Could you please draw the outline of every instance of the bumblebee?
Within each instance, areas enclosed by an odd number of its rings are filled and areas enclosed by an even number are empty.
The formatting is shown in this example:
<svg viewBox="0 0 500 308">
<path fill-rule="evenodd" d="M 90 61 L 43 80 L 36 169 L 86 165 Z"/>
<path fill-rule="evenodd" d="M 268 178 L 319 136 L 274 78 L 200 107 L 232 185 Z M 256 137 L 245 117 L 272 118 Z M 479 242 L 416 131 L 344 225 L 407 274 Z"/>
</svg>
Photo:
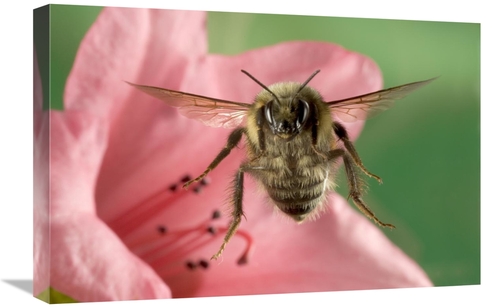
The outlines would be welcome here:
<svg viewBox="0 0 500 308">
<path fill-rule="evenodd" d="M 325 205 L 326 196 L 334 187 L 334 165 L 339 159 L 343 162 L 349 187 L 349 196 L 362 213 L 382 227 L 395 228 L 392 224 L 381 222 L 361 198 L 364 184 L 361 172 L 381 183 L 381 178 L 366 169 L 348 135 L 346 128 L 338 121 L 334 120 L 333 114 L 345 123 L 365 119 L 389 108 L 395 101 L 404 97 L 411 92 L 433 81 L 435 78 L 403 85 L 340 100 L 325 102 L 318 91 L 307 85 L 320 71 L 316 70 L 304 83 L 290 82 L 276 83 L 268 87 L 247 72 L 241 71 L 263 88 L 252 104 L 236 102 L 150 86 L 128 83 L 136 88 L 164 102 L 170 106 L 177 107 L 181 114 L 200 121 L 209 126 L 217 127 L 232 128 L 225 146 L 200 176 L 185 183 L 184 188 L 202 179 L 221 162 L 245 136 L 246 141 L 247 159 L 241 163 L 233 180 L 231 194 L 232 219 L 222 244 L 212 259 L 220 257 L 226 246 L 236 231 L 244 214 L 243 203 L 244 173 L 248 173 L 264 188 L 273 204 L 282 212 L 299 223 L 318 216 Z"/>
</svg>

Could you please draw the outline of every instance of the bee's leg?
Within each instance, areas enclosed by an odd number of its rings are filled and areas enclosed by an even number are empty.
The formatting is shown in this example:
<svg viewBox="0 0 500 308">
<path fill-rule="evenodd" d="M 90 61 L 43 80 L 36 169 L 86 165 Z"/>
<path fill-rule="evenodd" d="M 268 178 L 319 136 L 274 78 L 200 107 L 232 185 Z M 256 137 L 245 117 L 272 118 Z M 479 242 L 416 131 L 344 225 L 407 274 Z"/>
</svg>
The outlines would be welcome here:
<svg viewBox="0 0 500 308">
<path fill-rule="evenodd" d="M 317 149 L 318 130 L 319 124 L 319 119 L 318 115 L 319 115 L 316 104 L 312 104 L 311 112 L 311 116 L 313 123 L 311 129 L 312 148 L 316 153 L 317 154 L 321 156 L 325 159 L 329 159 L 327 157 Z"/>
<path fill-rule="evenodd" d="M 191 184 L 200 180 L 206 176 L 210 171 L 217 167 L 217 166 L 231 151 L 239 142 L 246 131 L 244 127 L 240 127 L 232 131 L 228 138 L 228 140 L 225 146 L 211 163 L 201 175 L 196 178 L 189 181 L 184 184 L 183 187 L 186 188 Z"/>
<path fill-rule="evenodd" d="M 343 149 L 337 149 L 329 151 L 329 160 L 332 161 L 342 156 L 343 160 L 349 187 L 349 195 L 353 200 L 353 201 L 360 211 L 365 215 L 376 222 L 379 225 L 384 227 L 395 228 L 395 226 L 391 224 L 385 223 L 379 220 L 375 215 L 369 208 L 361 198 L 362 192 L 362 188 L 364 184 L 362 179 L 355 167 L 355 162 L 351 156 L 349 152 L 347 152 Z"/>
<path fill-rule="evenodd" d="M 363 164 L 353 144 L 349 139 L 347 132 L 344 126 L 337 122 L 333 122 L 333 128 L 335 133 L 342 141 L 346 149 L 352 158 L 353 162 L 367 175 L 371 177 L 376 179 L 380 183 L 382 183 L 382 179 L 378 176 L 368 171 Z"/>
<path fill-rule="evenodd" d="M 264 111 L 265 113 L 265 108 L 266 107 L 262 106 L 256 116 L 257 129 L 259 146 L 260 151 L 259 156 L 260 156 L 264 153 L 266 148 L 265 141 L 265 136 L 262 127 L 264 124 L 265 118 Z"/>
<path fill-rule="evenodd" d="M 246 164 L 242 164 L 238 170 L 234 179 L 233 184 L 233 194 L 231 199 L 232 211 L 231 213 L 232 219 L 227 232 L 225 236 L 222 244 L 219 249 L 217 253 L 213 255 L 211 259 L 215 260 L 220 257 L 226 246 L 230 240 L 236 232 L 241 221 L 241 217 L 244 216 L 242 205 L 243 195 L 243 191 L 244 173 L 246 169 Z"/>
<path fill-rule="evenodd" d="M 258 139 L 258 143 L 256 146 L 251 143 L 248 145 L 253 148 L 253 152 L 257 154 L 252 158 L 251 158 L 250 162 L 254 162 L 264 155 L 266 149 L 265 136 L 264 132 L 262 128 L 264 124 L 265 118 L 264 111 L 265 113 L 265 108 L 263 105 L 258 111 L 256 114 L 256 118 L 257 130 L 256 129 Z"/>
</svg>

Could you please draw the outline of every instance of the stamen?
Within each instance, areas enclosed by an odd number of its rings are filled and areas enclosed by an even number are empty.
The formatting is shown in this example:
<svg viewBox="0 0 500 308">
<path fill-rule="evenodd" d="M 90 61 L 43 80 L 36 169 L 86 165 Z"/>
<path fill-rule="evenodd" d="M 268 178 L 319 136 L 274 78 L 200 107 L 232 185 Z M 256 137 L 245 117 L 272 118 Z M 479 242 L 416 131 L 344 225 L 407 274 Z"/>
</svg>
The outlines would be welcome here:
<svg viewBox="0 0 500 308">
<path fill-rule="evenodd" d="M 195 262 L 191 260 L 186 261 L 177 261 L 165 263 L 163 267 L 159 268 L 159 267 L 155 268 L 156 273 L 161 277 L 165 279 L 169 277 L 175 277 L 184 274 L 188 271 L 189 272 L 194 272 L 199 269 L 199 265 Z"/>
<path fill-rule="evenodd" d="M 148 251 L 141 254 L 141 258 L 147 261 L 153 266 L 161 264 L 166 260 L 170 260 L 183 257 L 207 244 L 212 240 L 209 238 L 204 238 L 203 226 L 198 226 L 190 230 L 183 230 L 180 232 L 171 232 L 165 238 L 160 245 Z M 174 238 L 170 237 L 174 236 Z"/>
<path fill-rule="evenodd" d="M 163 235 L 164 234 L 167 232 L 167 228 L 165 226 L 161 225 L 160 227 L 159 225 L 157 229 L 159 233 Z"/>
<path fill-rule="evenodd" d="M 237 261 L 238 266 L 239 265 L 244 265 L 248 263 L 251 256 L 254 250 L 254 244 L 253 239 L 250 234 L 245 231 L 238 229 L 235 234 L 235 236 L 241 236 L 246 242 L 246 247 L 243 253 Z M 226 234 L 229 228 L 225 227 L 216 227 L 214 231 L 218 234 L 223 233 L 221 234 Z"/>
<path fill-rule="evenodd" d="M 196 186 L 188 190 L 179 189 L 180 185 L 190 181 L 192 177 L 186 174 L 178 183 L 164 186 L 164 188 L 109 223 L 110 227 L 122 238 L 129 248 L 143 260 L 151 265 L 161 277 L 171 277 L 189 270 L 201 269 L 206 270 L 210 268 L 210 261 L 206 259 L 208 249 L 204 248 L 208 245 L 214 249 L 223 241 L 219 235 L 227 234 L 228 226 L 214 226 L 215 221 L 222 217 L 221 211 L 217 210 L 212 211 L 205 220 L 198 223 L 194 226 L 176 229 L 170 225 L 153 225 L 151 232 L 142 232 L 132 233 L 137 229 L 157 218 L 170 204 L 177 202 L 188 192 L 200 193 L 210 182 L 208 177 L 203 178 Z M 238 229 L 234 235 L 242 237 L 246 241 L 246 246 L 241 256 L 236 260 L 237 264 L 242 265 L 248 263 L 254 246 L 252 237 L 244 231 Z M 196 251 L 203 251 L 203 255 L 196 256 Z"/>
<path fill-rule="evenodd" d="M 202 186 L 200 185 L 198 185 L 194 187 L 193 190 L 196 194 L 199 194 L 202 190 Z"/>
<path fill-rule="evenodd" d="M 141 246 L 150 248 L 141 253 L 142 258 L 151 263 L 162 259 L 166 256 L 173 259 L 172 255 L 185 255 L 189 252 L 193 251 L 202 246 L 208 243 L 211 240 L 207 237 L 203 243 L 197 243 L 207 231 L 211 228 L 213 233 L 217 233 L 216 229 L 209 224 L 212 219 L 207 219 L 196 226 L 190 228 L 172 231 L 169 232 L 167 237 L 161 237 L 162 244 L 158 244 L 151 248 L 151 243 L 158 243 L 158 236 L 153 237 L 153 240 L 149 237 L 143 241 L 136 241 L 135 245 L 128 245 L 133 251 L 141 251 Z M 182 249 L 178 249 L 179 245 Z M 218 212 L 216 209 L 214 212 Z"/>
<path fill-rule="evenodd" d="M 204 248 L 208 245 L 214 249 L 219 245 L 222 239 L 220 235 L 226 234 L 228 230 L 228 226 L 218 226 L 214 225 L 214 220 L 220 217 L 220 211 L 215 210 L 209 218 L 192 227 L 174 230 L 163 225 L 158 226 L 155 233 L 148 242 L 137 243 L 137 245 L 130 248 L 143 260 L 149 264 L 154 268 L 160 277 L 171 277 L 187 270 L 192 271 L 199 269 L 207 270 L 210 266 L 210 261 L 205 258 L 208 250 Z M 238 229 L 233 236 L 245 239 L 246 246 L 241 256 L 235 261 L 239 265 L 244 265 L 248 263 L 254 248 L 254 243 L 252 238 L 249 233 Z M 193 257 L 199 250 L 203 250 L 202 258 L 197 261 L 193 261 Z M 214 241 L 218 245 L 213 245 Z"/>
<path fill-rule="evenodd" d="M 192 270 L 196 269 L 197 265 L 197 264 L 190 260 L 189 259 L 186 263 L 186 267 L 190 270 Z"/>
<path fill-rule="evenodd" d="M 208 233 L 211 233 L 209 234 L 215 235 L 217 232 L 216 228 L 212 227 L 214 226 L 209 226 L 207 229 Z"/>
<path fill-rule="evenodd" d="M 151 219 L 156 217 L 165 209 L 167 205 L 171 204 L 185 195 L 190 190 L 178 190 L 178 183 L 174 183 L 159 191 L 138 205 L 133 207 L 129 211 L 124 213 L 112 221 L 111 220 L 108 224 L 122 239 L 147 222 Z M 181 178 L 180 182 L 183 183 L 190 180 L 191 176 L 187 175 Z M 193 190 L 196 193 L 200 193 L 201 189 Z"/>
<path fill-rule="evenodd" d="M 185 176 L 181 179 L 182 184 L 183 183 L 185 183 L 191 180 L 193 178 L 189 175 L 187 175 Z"/>
<path fill-rule="evenodd" d="M 173 273 L 178 273 L 179 271 L 178 265 L 181 260 L 186 259 L 187 256 L 192 256 L 194 251 L 199 250 L 203 247 L 209 244 L 212 240 L 206 237 L 200 242 L 201 237 L 199 236 L 195 241 L 193 246 L 188 249 L 185 249 L 181 246 L 177 246 L 177 245 L 165 253 L 164 255 L 153 261 L 146 260 L 150 265 L 150 266 L 156 270 L 160 277 L 164 277 L 169 276 Z"/>
<path fill-rule="evenodd" d="M 212 215 L 212 219 L 215 220 L 221 217 L 221 212 L 219 210 L 215 210 Z"/>
<path fill-rule="evenodd" d="M 201 260 L 200 260 L 198 264 L 204 269 L 206 269 L 210 266 L 209 265 L 208 261 L 207 261 L 203 259 Z"/>
</svg>

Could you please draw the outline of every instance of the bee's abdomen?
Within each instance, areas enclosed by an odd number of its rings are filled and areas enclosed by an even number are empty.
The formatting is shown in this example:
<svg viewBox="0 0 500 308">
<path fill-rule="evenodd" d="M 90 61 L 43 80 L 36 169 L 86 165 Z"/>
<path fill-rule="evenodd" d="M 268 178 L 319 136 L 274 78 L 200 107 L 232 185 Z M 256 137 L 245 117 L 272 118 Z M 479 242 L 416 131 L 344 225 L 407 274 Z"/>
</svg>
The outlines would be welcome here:
<svg viewBox="0 0 500 308">
<path fill-rule="evenodd" d="M 321 164 L 307 168 L 301 168 L 294 170 L 266 170 L 259 179 L 267 191 L 270 198 L 278 207 L 281 211 L 297 220 L 301 221 L 305 215 L 309 213 L 319 205 L 324 198 L 328 179 L 328 172 L 326 167 Z"/>
<path fill-rule="evenodd" d="M 277 202 L 294 203 L 302 203 L 321 198 L 324 192 L 324 187 L 325 177 L 312 182 L 308 179 L 304 179 L 300 180 L 301 177 L 293 176 L 287 179 L 282 179 L 274 183 L 264 183 L 271 198 L 273 200 Z"/>
</svg>

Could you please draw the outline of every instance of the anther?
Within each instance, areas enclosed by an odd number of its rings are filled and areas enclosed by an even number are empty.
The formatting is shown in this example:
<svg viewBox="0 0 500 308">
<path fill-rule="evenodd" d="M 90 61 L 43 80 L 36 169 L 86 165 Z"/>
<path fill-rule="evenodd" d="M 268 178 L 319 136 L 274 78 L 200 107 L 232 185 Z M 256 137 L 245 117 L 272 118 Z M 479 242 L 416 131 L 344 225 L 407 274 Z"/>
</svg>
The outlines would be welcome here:
<svg viewBox="0 0 500 308">
<path fill-rule="evenodd" d="M 210 179 L 207 177 L 203 177 L 205 178 L 201 179 L 200 184 L 201 186 L 205 186 L 209 184 L 210 184 Z"/>
<path fill-rule="evenodd" d="M 196 269 L 197 265 L 197 264 L 192 261 L 191 262 L 190 260 L 186 262 L 186 265 L 189 270 L 193 270 Z"/>
<path fill-rule="evenodd" d="M 154 194 L 141 202 L 130 210 L 125 212 L 107 224 L 122 238 L 126 237 L 140 226 L 149 220 L 157 216 L 157 214 L 164 210 L 165 205 L 172 204 L 177 200 L 183 198 L 185 194 L 184 190 L 180 191 L 179 182 L 166 185 Z M 186 180 L 190 178 L 190 175 L 185 175 L 182 180 Z"/>
<path fill-rule="evenodd" d="M 219 210 L 214 210 L 213 215 L 212 213 L 212 218 L 213 220 L 217 219 L 221 217 L 221 214 Z"/>
<path fill-rule="evenodd" d="M 243 254 L 237 261 L 237 264 L 240 265 L 246 265 L 248 262 L 248 253 Z"/>
<path fill-rule="evenodd" d="M 221 211 L 216 209 L 211 212 L 205 220 L 193 226 L 177 229 L 169 224 L 168 228 L 165 224 L 160 223 L 154 226 L 148 236 L 138 239 L 134 239 L 133 245 L 139 253 L 141 258 L 148 262 L 153 268 L 158 269 L 160 276 L 169 275 L 174 272 L 193 271 L 199 269 L 206 269 L 210 267 L 210 259 L 192 259 L 192 255 L 197 253 L 201 249 L 215 241 L 218 243 L 221 239 L 220 235 L 227 234 L 229 227 L 218 226 L 213 220 L 222 216 Z M 255 246 L 252 238 L 249 233 L 242 230 L 236 230 L 233 235 L 243 240 L 246 244 L 238 259 L 232 261 L 242 266 L 249 263 Z M 202 258 L 209 257 L 206 255 L 201 255 Z"/>
<path fill-rule="evenodd" d="M 184 183 L 185 183 L 191 180 L 191 176 L 189 175 L 185 175 L 185 176 L 181 178 L 181 182 Z"/>
<path fill-rule="evenodd" d="M 198 265 L 202 267 L 203 269 L 207 269 L 209 266 L 209 265 L 208 261 L 202 259 L 202 260 L 199 261 Z"/>
<path fill-rule="evenodd" d="M 208 233 L 211 233 L 209 234 L 215 235 L 217 232 L 216 228 L 212 227 L 214 226 L 209 226 L 207 229 Z"/>
<path fill-rule="evenodd" d="M 246 242 L 246 247 L 244 251 L 240 257 L 237 261 L 238 266 L 239 265 L 244 265 L 248 263 L 251 256 L 253 254 L 254 246 L 253 240 L 251 236 L 246 232 L 242 230 L 238 230 L 234 234 L 241 236 Z M 224 242 L 220 249 L 218 254 L 212 256 L 212 259 L 217 259 L 220 255 L 220 254 L 224 249 L 227 242 Z M 217 233 L 223 232 L 227 232 L 228 230 L 227 228 L 219 227 L 215 229 Z"/>
<path fill-rule="evenodd" d="M 167 228 L 165 226 L 161 225 L 157 227 L 157 229 L 160 234 L 164 234 L 167 233 Z"/>
<path fill-rule="evenodd" d="M 202 187 L 203 186 L 200 185 L 196 186 L 193 190 L 194 193 L 198 194 L 202 191 Z"/>
</svg>

